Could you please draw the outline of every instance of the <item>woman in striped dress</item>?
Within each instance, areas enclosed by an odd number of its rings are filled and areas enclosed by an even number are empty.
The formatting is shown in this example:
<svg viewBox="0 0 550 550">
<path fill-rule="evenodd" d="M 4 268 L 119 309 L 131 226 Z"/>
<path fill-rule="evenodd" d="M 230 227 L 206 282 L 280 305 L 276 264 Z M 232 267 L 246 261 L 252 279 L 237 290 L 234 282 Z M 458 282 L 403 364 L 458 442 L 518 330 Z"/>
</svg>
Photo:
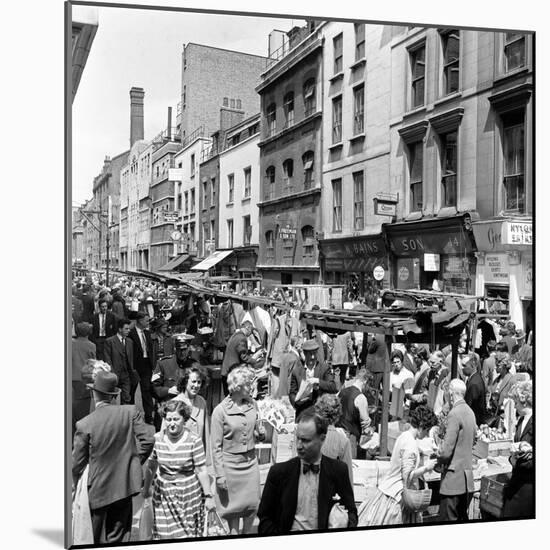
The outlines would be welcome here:
<svg viewBox="0 0 550 550">
<path fill-rule="evenodd" d="M 210 488 L 210 482 L 206 467 L 204 448 L 201 438 L 187 428 L 186 423 L 190 417 L 190 408 L 185 402 L 173 400 L 165 403 L 162 412 L 166 428 L 155 435 L 155 444 L 146 469 L 143 493 L 144 498 L 151 496 L 151 482 L 154 475 L 153 500 L 154 524 L 153 529 L 153 539 L 172 539 L 198 537 L 203 535 L 205 507 L 209 510 L 215 507 Z"/>
</svg>

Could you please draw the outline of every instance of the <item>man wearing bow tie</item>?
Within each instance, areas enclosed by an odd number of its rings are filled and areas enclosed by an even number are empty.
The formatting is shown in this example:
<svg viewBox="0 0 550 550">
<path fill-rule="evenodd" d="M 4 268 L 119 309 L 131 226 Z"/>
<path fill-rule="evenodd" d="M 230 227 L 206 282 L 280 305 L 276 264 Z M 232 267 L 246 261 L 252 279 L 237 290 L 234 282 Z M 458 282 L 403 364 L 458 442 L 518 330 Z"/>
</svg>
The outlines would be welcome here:
<svg viewBox="0 0 550 550">
<path fill-rule="evenodd" d="M 296 433 L 296 445 L 297 457 L 285 462 L 273 465 L 269 470 L 258 511 L 259 522 L 258 533 L 262 535 L 286 534 L 292 531 L 310 531 L 327 529 L 329 515 L 332 507 L 338 499 L 348 512 L 348 529 L 357 526 L 357 510 L 346 464 L 321 454 L 321 449 L 326 436 L 328 425 L 327 421 L 315 413 L 314 409 L 307 409 L 300 415 Z"/>
</svg>

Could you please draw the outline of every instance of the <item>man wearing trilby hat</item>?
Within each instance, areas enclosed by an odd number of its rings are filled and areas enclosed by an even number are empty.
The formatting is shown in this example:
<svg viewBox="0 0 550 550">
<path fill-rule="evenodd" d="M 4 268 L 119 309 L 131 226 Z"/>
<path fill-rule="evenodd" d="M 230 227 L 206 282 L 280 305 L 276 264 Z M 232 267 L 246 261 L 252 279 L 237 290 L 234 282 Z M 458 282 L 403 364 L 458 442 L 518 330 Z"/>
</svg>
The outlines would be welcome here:
<svg viewBox="0 0 550 550">
<path fill-rule="evenodd" d="M 72 462 L 73 486 L 75 487 L 87 464 L 89 464 L 88 485 L 88 497 L 91 515 L 94 544 L 104 543 L 125 542 L 129 541 L 132 523 L 132 497 L 140 492 L 143 479 L 141 466 L 152 451 L 154 440 L 153 434 L 146 426 L 138 409 L 133 405 L 115 405 L 114 400 L 121 390 L 117 387 L 118 377 L 112 372 L 99 371 L 93 384 L 87 386 L 93 391 L 97 408 L 90 414 L 77 422 L 73 445 Z"/>
</svg>

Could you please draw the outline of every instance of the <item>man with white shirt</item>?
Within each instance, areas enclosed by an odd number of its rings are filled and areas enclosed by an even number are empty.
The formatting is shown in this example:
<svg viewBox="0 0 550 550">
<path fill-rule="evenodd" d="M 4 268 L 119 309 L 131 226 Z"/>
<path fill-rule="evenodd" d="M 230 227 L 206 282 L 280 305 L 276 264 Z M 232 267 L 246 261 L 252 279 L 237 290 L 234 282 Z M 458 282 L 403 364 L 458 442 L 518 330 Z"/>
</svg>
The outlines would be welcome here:
<svg viewBox="0 0 550 550">
<path fill-rule="evenodd" d="M 96 355 L 98 360 L 104 360 L 104 347 L 106 339 L 115 335 L 117 331 L 116 326 L 116 318 L 108 309 L 108 301 L 102 299 L 99 303 L 99 312 L 93 315 L 92 326 L 92 333 L 90 339 L 96 346 Z"/>
<path fill-rule="evenodd" d="M 154 410 L 151 383 L 151 379 L 153 370 L 152 357 L 152 345 L 151 336 L 149 330 L 149 315 L 143 312 L 137 312 L 135 327 L 130 330 L 129 337 L 134 342 L 134 366 L 139 376 L 139 383 L 141 391 L 145 423 L 153 424 L 153 412 Z M 131 387 L 132 396 L 135 396 L 135 392 L 137 388 L 137 383 Z"/>
<path fill-rule="evenodd" d="M 258 535 L 275 535 L 298 531 L 312 531 L 328 528 L 329 515 L 338 495 L 340 504 L 348 511 L 348 529 L 357 526 L 357 511 L 352 488 L 345 463 L 321 454 L 321 450 L 328 428 L 328 421 L 317 414 L 310 408 L 303 412 L 298 422 L 296 432 L 296 445 L 297 457 L 274 465 L 269 470 L 258 511 L 259 522 Z"/>
</svg>

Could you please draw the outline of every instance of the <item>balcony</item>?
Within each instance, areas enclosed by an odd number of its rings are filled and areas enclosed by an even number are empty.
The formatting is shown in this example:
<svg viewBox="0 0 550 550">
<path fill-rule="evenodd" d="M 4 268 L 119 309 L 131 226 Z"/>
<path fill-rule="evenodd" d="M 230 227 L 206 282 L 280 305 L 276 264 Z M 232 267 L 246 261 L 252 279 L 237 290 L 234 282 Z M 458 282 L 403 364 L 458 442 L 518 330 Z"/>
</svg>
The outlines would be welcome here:
<svg viewBox="0 0 550 550">
<path fill-rule="evenodd" d="M 170 129 L 166 129 L 160 132 L 152 141 L 153 151 L 156 151 L 165 144 L 169 142 L 179 143 L 181 140 L 180 135 L 176 127 L 171 127 Z"/>
<path fill-rule="evenodd" d="M 266 61 L 266 71 L 261 75 L 262 81 L 256 88 L 256 92 L 261 93 L 261 91 L 270 85 L 292 67 L 300 62 L 308 55 L 323 46 L 323 40 L 319 35 L 318 31 L 321 26 L 290 50 L 288 43 L 284 45 L 273 53 Z"/>
</svg>

